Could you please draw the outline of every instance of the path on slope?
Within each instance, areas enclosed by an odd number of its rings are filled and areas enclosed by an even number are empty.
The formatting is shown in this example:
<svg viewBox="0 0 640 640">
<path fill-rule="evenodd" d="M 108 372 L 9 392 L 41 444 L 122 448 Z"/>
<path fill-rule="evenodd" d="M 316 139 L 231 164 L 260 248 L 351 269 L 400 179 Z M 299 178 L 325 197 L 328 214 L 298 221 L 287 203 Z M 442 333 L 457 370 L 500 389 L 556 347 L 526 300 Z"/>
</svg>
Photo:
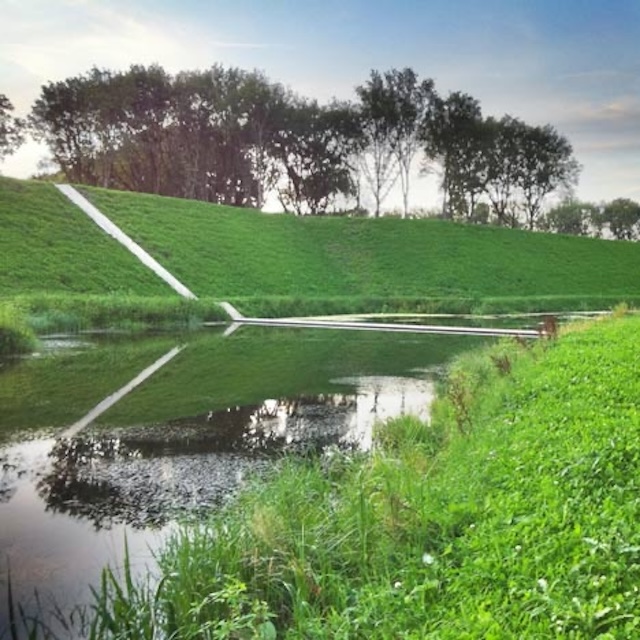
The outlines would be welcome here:
<svg viewBox="0 0 640 640">
<path fill-rule="evenodd" d="M 229 314 L 235 325 L 243 324 L 264 325 L 268 326 L 368 330 L 399 332 L 506 336 L 539 337 L 538 332 L 533 331 L 478 328 L 472 327 L 446 327 L 430 325 L 410 325 L 355 322 L 301 318 L 276 319 L 266 318 L 246 318 L 228 302 L 220 302 L 221 306 Z M 119 242 L 145 265 L 171 286 L 177 292 L 185 298 L 198 299 L 195 295 L 147 252 L 126 234 L 73 187 L 67 184 L 55 185 L 62 193 L 102 229 Z"/>
<path fill-rule="evenodd" d="M 198 299 L 195 295 L 146 251 L 126 234 L 113 222 L 93 205 L 72 186 L 67 184 L 56 184 L 57 189 L 77 206 L 102 229 L 121 244 L 176 291 L 180 295 L 189 299 Z"/>
</svg>

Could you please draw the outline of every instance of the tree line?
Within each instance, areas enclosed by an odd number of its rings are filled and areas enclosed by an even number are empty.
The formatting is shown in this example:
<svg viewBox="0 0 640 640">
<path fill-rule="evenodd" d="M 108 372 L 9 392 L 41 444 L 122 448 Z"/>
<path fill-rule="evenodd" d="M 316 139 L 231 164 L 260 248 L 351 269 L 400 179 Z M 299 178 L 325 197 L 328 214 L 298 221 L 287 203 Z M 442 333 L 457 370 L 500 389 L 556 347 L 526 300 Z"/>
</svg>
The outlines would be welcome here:
<svg viewBox="0 0 640 640">
<path fill-rule="evenodd" d="M 258 72 L 216 65 L 204 71 L 185 71 L 172 76 L 159 65 L 134 65 L 124 72 L 94 68 L 86 73 L 44 85 L 26 120 L 13 117 L 10 100 L 0 95 L 0 159 L 20 146 L 26 133 L 47 145 L 55 168 L 70 182 L 194 199 L 238 206 L 262 208 L 268 194 L 275 194 L 286 212 L 317 215 L 349 209 L 362 213 L 365 195 L 373 205 L 372 216 L 379 217 L 388 192 L 399 182 L 402 194 L 402 217 L 409 215 L 410 177 L 419 161 L 423 172 L 439 171 L 442 202 L 439 218 L 576 233 L 575 223 L 569 224 L 569 209 L 545 216 L 545 203 L 552 193 L 570 194 L 578 179 L 580 169 L 569 141 L 550 125 L 532 126 L 513 116 L 484 117 L 478 100 L 460 91 L 440 96 L 432 79 L 420 79 L 411 68 L 375 71 L 355 90 L 356 100 L 320 105 L 317 100 L 302 97 Z M 584 213 L 580 232 L 601 232 L 606 227 L 617 238 L 620 225 L 610 223 L 602 210 L 597 216 Z M 640 219 L 629 235 L 638 237 Z"/>
</svg>

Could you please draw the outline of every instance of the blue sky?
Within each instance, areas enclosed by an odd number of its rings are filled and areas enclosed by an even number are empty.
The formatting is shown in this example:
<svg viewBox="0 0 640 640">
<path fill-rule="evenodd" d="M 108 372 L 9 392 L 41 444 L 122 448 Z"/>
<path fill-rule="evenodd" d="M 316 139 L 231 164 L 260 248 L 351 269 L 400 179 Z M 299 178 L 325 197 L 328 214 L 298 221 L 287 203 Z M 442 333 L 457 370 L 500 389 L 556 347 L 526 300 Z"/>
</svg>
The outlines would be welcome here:
<svg viewBox="0 0 640 640">
<path fill-rule="evenodd" d="M 510 114 L 534 124 L 551 123 L 569 138 L 584 169 L 577 192 L 581 198 L 599 201 L 621 196 L 640 200 L 640 0 L 207 0 L 0 0 L 0 92 L 7 94 L 21 113 L 26 113 L 43 83 L 81 73 L 96 65 L 109 68 L 125 68 L 134 63 L 161 63 L 169 72 L 207 67 L 216 62 L 250 69 L 257 68 L 300 93 L 323 100 L 354 97 L 354 87 L 366 80 L 371 69 L 412 66 L 421 77 L 433 77 L 441 94 L 460 89 L 480 99 L 485 115 Z M 32 144 L 0 166 L 4 174 L 24 176 L 33 171 L 44 150 Z M 411 195 L 413 205 L 434 205 L 437 198 L 435 176 L 418 182 Z"/>
</svg>

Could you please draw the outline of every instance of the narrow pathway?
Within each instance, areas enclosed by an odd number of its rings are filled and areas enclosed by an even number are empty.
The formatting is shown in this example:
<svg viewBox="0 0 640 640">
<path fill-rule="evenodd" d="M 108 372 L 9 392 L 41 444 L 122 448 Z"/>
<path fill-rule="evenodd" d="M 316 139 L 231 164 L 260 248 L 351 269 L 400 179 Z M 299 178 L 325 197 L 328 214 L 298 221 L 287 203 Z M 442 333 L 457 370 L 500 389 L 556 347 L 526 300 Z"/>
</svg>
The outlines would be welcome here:
<svg viewBox="0 0 640 640">
<path fill-rule="evenodd" d="M 114 223 L 78 192 L 73 186 L 66 184 L 55 184 L 56 188 L 78 207 L 103 230 L 119 242 L 142 262 L 182 296 L 189 299 L 198 299 L 195 295 L 139 245 L 127 235 Z"/>
<path fill-rule="evenodd" d="M 228 302 L 220 303 L 232 319 L 233 323 L 224 335 L 229 335 L 242 324 L 281 327 L 313 328 L 374 331 L 412 333 L 446 334 L 451 335 L 506 336 L 528 338 L 536 338 L 541 337 L 541 333 L 535 330 L 519 329 L 504 329 L 496 328 L 409 324 L 400 324 L 330 320 L 324 320 L 313 318 L 250 318 L 244 316 Z M 206 326 L 215 323 L 205 323 Z"/>
</svg>

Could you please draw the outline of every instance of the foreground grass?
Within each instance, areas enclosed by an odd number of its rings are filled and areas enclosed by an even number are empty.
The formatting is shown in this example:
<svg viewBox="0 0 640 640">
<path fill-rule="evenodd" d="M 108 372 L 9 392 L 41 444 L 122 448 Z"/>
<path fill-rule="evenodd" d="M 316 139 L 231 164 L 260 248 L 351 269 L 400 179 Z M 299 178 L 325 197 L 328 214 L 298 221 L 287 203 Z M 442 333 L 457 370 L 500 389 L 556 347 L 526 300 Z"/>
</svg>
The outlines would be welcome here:
<svg viewBox="0 0 640 640">
<path fill-rule="evenodd" d="M 574 327 L 556 342 L 526 347 L 512 341 L 457 359 L 429 427 L 409 417 L 381 427 L 372 456 L 337 454 L 302 462 L 286 460 L 270 481 L 259 483 L 203 526 L 185 528 L 169 542 L 161 558 L 162 580 L 154 589 L 118 583 L 108 571 L 98 599 L 93 632 L 96 637 L 267 638 L 526 638 L 635 638 L 640 630 L 640 549 L 638 485 L 640 474 L 639 356 L 637 348 L 640 320 L 631 318 Z"/>
</svg>

